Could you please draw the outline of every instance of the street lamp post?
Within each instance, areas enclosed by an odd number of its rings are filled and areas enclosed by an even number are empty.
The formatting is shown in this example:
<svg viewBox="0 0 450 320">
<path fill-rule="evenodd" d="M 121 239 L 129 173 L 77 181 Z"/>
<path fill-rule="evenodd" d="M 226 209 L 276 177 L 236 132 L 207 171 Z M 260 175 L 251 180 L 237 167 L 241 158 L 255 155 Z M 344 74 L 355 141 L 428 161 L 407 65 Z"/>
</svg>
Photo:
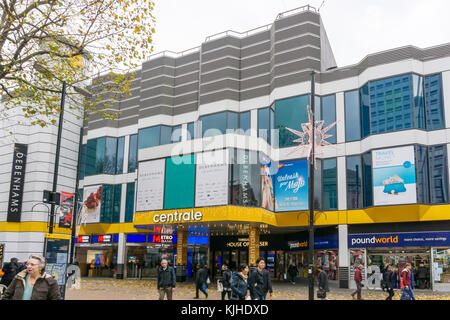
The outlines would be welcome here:
<svg viewBox="0 0 450 320">
<path fill-rule="evenodd" d="M 311 150 L 309 162 L 309 268 L 308 272 L 309 284 L 309 300 L 314 300 L 314 235 L 314 172 L 315 168 L 314 165 L 315 143 L 315 74 L 314 69 L 311 73 L 311 111 L 312 117 L 311 124 Z"/>
</svg>

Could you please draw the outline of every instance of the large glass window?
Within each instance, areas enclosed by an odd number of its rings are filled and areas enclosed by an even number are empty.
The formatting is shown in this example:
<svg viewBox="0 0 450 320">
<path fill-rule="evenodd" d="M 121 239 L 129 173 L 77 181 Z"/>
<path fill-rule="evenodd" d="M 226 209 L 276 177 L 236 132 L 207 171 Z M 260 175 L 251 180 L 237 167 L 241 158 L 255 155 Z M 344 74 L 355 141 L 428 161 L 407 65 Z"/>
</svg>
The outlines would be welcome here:
<svg viewBox="0 0 450 320">
<path fill-rule="evenodd" d="M 143 129 L 139 129 L 138 136 L 138 149 L 153 147 L 159 145 L 160 137 L 161 126 L 156 126 L 152 127 Z"/>
<path fill-rule="evenodd" d="M 202 133 L 202 137 L 208 137 L 218 135 L 225 134 L 227 126 L 227 111 L 218 113 L 202 116 L 198 119 L 201 123 Z"/>
<path fill-rule="evenodd" d="M 106 144 L 105 153 L 105 160 L 104 164 L 103 173 L 108 174 L 115 174 L 116 164 L 117 142 L 117 138 L 107 137 L 106 136 L 105 146 Z"/>
<path fill-rule="evenodd" d="M 370 115 L 369 94 L 369 88 L 367 83 L 366 85 L 361 88 L 360 87 L 359 94 L 360 108 L 361 122 L 361 130 L 362 138 L 364 138 L 370 135 Z"/>
<path fill-rule="evenodd" d="M 187 140 L 191 140 L 195 139 L 196 135 L 195 137 L 195 126 L 194 122 L 191 122 L 187 124 Z"/>
<path fill-rule="evenodd" d="M 227 129 L 226 131 L 234 134 L 239 127 L 239 114 L 235 112 L 227 112 L 228 121 L 227 125 Z"/>
<path fill-rule="evenodd" d="M 317 169 L 315 170 L 314 177 L 314 209 L 320 211 L 322 211 L 323 206 L 322 205 L 323 196 L 322 195 L 322 160 L 318 159 L 317 158 L 316 165 Z M 308 202 L 309 200 L 309 195 L 308 197 Z"/>
<path fill-rule="evenodd" d="M 117 157 L 116 170 L 116 174 L 122 174 L 123 172 L 124 153 L 124 147 L 125 137 L 119 137 L 117 141 Z"/>
<path fill-rule="evenodd" d="M 414 74 L 412 75 L 413 89 L 413 96 L 414 112 L 415 124 L 415 128 L 424 129 L 426 128 L 425 117 L 425 112 L 424 95 L 423 88 L 424 90 L 423 81 L 423 77 Z"/>
<path fill-rule="evenodd" d="M 373 194 L 372 171 L 372 157 L 371 152 L 367 152 L 362 155 L 363 175 L 363 203 L 364 207 L 368 207 L 373 205 Z"/>
<path fill-rule="evenodd" d="M 251 125 L 250 118 L 250 111 L 246 112 L 243 112 L 239 114 L 239 129 L 241 130 L 240 132 L 241 134 L 250 135 L 250 129 Z"/>
<path fill-rule="evenodd" d="M 137 147 L 137 140 L 138 134 L 133 134 L 135 135 L 130 135 L 129 142 L 129 146 L 128 165 L 128 173 L 135 172 L 137 165 L 138 148 Z"/>
<path fill-rule="evenodd" d="M 120 215 L 121 199 L 121 195 L 122 185 L 120 184 L 116 185 L 114 185 L 113 192 L 114 192 L 113 199 L 113 208 L 112 223 L 119 223 L 120 221 Z"/>
<path fill-rule="evenodd" d="M 347 209 L 357 209 L 362 208 L 363 203 L 362 188 L 362 175 L 361 156 L 350 156 L 346 158 L 346 169 L 347 191 Z"/>
<path fill-rule="evenodd" d="M 337 162 L 335 157 L 331 159 L 325 159 L 322 161 L 323 165 L 323 174 L 322 172 L 323 178 L 323 211 L 332 210 L 338 210 L 337 183 Z"/>
<path fill-rule="evenodd" d="M 427 129 L 430 130 L 440 129 L 444 128 L 443 104 L 442 93 L 441 74 L 435 74 L 437 75 L 426 76 L 424 81 L 425 87 L 425 101 L 426 109 L 427 125 Z"/>
<path fill-rule="evenodd" d="M 134 211 L 134 207 L 135 187 L 135 183 L 133 182 L 134 183 L 129 183 L 127 184 L 126 195 L 125 217 L 125 222 L 133 222 Z"/>
<path fill-rule="evenodd" d="M 260 137 L 267 141 L 269 144 L 270 131 L 269 112 L 269 108 L 260 108 L 262 109 L 258 109 L 258 137 Z"/>
<path fill-rule="evenodd" d="M 160 140 L 159 145 L 161 145 L 170 144 L 172 141 L 172 128 L 173 127 L 161 125 L 163 126 L 160 126 Z"/>
<path fill-rule="evenodd" d="M 301 96 L 280 100 L 275 103 L 275 127 L 279 132 L 279 148 L 294 146 L 296 144 L 292 141 L 299 137 L 286 129 L 289 128 L 301 131 L 301 124 L 308 122 L 307 106 L 309 103 L 309 95 Z"/>
<path fill-rule="evenodd" d="M 101 174 L 103 173 L 104 165 L 105 151 L 106 137 L 96 139 L 96 146 L 95 165 L 95 173 L 93 174 Z"/>
<path fill-rule="evenodd" d="M 346 140 L 347 142 L 359 140 L 361 139 L 361 130 L 359 96 L 357 89 L 353 91 L 345 92 L 345 120 Z"/>
<path fill-rule="evenodd" d="M 180 142 L 182 137 L 182 127 L 183 126 L 180 125 L 172 127 L 172 131 L 171 142 L 173 143 Z"/>
<path fill-rule="evenodd" d="M 102 199 L 101 208 L 100 219 L 100 223 L 112 223 L 113 206 L 114 190 L 114 186 L 112 185 L 103 185 L 102 192 Z"/>
<path fill-rule="evenodd" d="M 441 145 L 439 146 L 428 146 L 429 164 L 430 171 L 429 175 L 430 179 L 431 199 L 432 204 L 448 203 L 448 195 L 447 152 L 446 145 Z"/>
<path fill-rule="evenodd" d="M 421 146 L 417 145 L 415 148 L 416 183 L 417 195 L 417 202 L 420 204 L 426 204 L 430 202 L 430 195 L 428 169 L 428 151 L 426 146 Z"/>
<path fill-rule="evenodd" d="M 324 120 L 324 125 L 323 127 L 325 128 L 330 125 L 336 121 L 336 112 L 335 99 L 335 95 L 333 94 L 334 95 L 330 95 L 322 97 L 321 109 L 322 111 L 320 119 Z M 331 143 L 336 143 L 336 126 L 334 126 L 326 133 L 331 135 L 331 137 L 325 140 Z"/>
</svg>

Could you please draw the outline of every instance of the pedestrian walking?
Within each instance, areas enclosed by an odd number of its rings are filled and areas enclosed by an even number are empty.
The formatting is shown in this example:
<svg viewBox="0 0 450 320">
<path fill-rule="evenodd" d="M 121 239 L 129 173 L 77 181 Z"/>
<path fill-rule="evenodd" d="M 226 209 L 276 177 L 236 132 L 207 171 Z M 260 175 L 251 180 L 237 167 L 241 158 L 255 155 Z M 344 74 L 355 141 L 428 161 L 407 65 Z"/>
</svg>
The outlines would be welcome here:
<svg viewBox="0 0 450 320">
<path fill-rule="evenodd" d="M 412 268 L 410 263 L 407 263 L 405 268 L 402 270 L 400 278 L 400 286 L 402 290 L 402 294 L 400 300 L 415 300 L 414 292 L 413 291 L 411 287 L 411 272 L 412 274 L 411 268 Z"/>
<path fill-rule="evenodd" d="M 27 268 L 16 275 L 2 297 L 2 300 L 61 300 L 61 294 L 56 280 L 50 275 L 45 272 L 46 261 L 43 257 L 32 255 L 27 262 Z"/>
<path fill-rule="evenodd" d="M 352 298 L 355 299 L 355 293 L 357 296 L 357 300 L 364 300 L 361 295 L 361 291 L 363 286 L 362 281 L 362 269 L 364 268 L 362 264 L 358 265 L 360 266 L 355 267 L 355 272 L 354 279 L 356 283 L 356 291 L 351 294 Z"/>
<path fill-rule="evenodd" d="M 4 263 L 2 270 L 4 273 L 0 281 L 0 284 L 4 285 L 8 287 L 12 281 L 15 276 L 17 275 L 19 266 L 17 258 L 11 258 L 9 263 Z"/>
<path fill-rule="evenodd" d="M 165 295 L 167 295 L 167 300 L 172 300 L 174 291 L 176 286 L 176 280 L 175 271 L 173 267 L 168 266 L 168 262 L 165 258 L 161 260 L 161 265 L 158 269 L 157 289 L 159 293 L 159 300 L 164 300 Z"/>
<path fill-rule="evenodd" d="M 267 293 L 269 292 L 271 297 L 273 292 L 270 277 L 270 273 L 266 268 L 265 260 L 262 258 L 258 258 L 256 262 L 257 268 L 252 270 L 249 277 L 249 284 L 250 292 L 252 300 L 266 300 Z"/>
<path fill-rule="evenodd" d="M 202 267 L 198 269 L 196 276 L 196 295 L 193 299 L 199 299 L 199 290 L 203 293 L 205 294 L 206 298 L 208 298 L 208 294 L 206 290 L 207 281 L 208 277 L 208 272 L 206 268 L 206 265 L 202 265 Z"/>
<path fill-rule="evenodd" d="M 386 299 L 387 300 L 392 300 L 392 298 L 394 295 L 394 285 L 395 287 L 394 280 L 394 269 L 392 266 L 388 265 L 383 275 L 383 279 L 385 283 L 385 287 L 389 295 L 388 296 Z"/>
<path fill-rule="evenodd" d="M 318 288 L 319 286 L 318 294 L 318 298 L 320 298 L 322 300 L 328 300 L 326 297 L 326 293 L 330 291 L 329 288 L 328 280 L 328 276 L 326 272 L 324 271 L 322 266 L 318 266 L 317 268 L 319 272 L 318 281 Z"/>
<path fill-rule="evenodd" d="M 249 269 L 248 265 L 241 265 L 238 270 L 240 272 L 235 272 L 233 275 L 231 283 L 232 295 L 231 293 L 232 299 L 233 300 L 246 300 L 247 293 L 249 288 L 247 278 L 248 280 L 248 275 Z"/>
<path fill-rule="evenodd" d="M 292 284 L 295 284 L 295 281 L 298 274 L 299 273 L 297 268 L 295 264 L 292 262 L 289 267 L 288 270 L 289 279 Z"/>
<path fill-rule="evenodd" d="M 219 281 L 222 285 L 221 299 L 225 301 L 225 296 L 228 296 L 228 300 L 231 300 L 231 286 L 232 274 L 231 270 L 229 270 L 227 265 L 224 263 L 221 268 L 222 268 L 221 273 L 221 279 L 219 279 Z"/>
<path fill-rule="evenodd" d="M 423 263 L 422 262 L 419 266 L 419 271 L 418 269 L 417 278 L 418 276 L 420 286 L 418 287 L 421 289 L 425 289 L 427 286 L 427 280 L 429 273 L 428 269 L 425 267 Z"/>
</svg>

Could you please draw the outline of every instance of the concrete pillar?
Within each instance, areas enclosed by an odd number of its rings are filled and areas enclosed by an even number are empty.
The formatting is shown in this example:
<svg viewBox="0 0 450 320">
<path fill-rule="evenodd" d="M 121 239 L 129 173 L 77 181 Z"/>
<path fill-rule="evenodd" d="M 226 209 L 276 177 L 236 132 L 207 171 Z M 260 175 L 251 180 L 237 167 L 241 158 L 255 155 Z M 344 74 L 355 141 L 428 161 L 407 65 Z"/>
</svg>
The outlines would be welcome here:
<svg viewBox="0 0 450 320">
<path fill-rule="evenodd" d="M 125 269 L 126 269 L 125 265 L 126 261 L 126 235 L 123 233 L 119 233 L 118 245 L 117 266 L 117 270 L 116 279 L 124 279 L 126 275 Z"/>
<path fill-rule="evenodd" d="M 260 232 L 259 228 L 255 227 L 250 227 L 249 236 L 249 266 L 256 266 L 256 261 L 259 257 L 259 250 L 260 236 Z"/>
<path fill-rule="evenodd" d="M 338 258 L 339 260 L 339 288 L 349 288 L 349 263 L 348 238 L 348 225 L 338 225 L 339 248 Z"/>
</svg>

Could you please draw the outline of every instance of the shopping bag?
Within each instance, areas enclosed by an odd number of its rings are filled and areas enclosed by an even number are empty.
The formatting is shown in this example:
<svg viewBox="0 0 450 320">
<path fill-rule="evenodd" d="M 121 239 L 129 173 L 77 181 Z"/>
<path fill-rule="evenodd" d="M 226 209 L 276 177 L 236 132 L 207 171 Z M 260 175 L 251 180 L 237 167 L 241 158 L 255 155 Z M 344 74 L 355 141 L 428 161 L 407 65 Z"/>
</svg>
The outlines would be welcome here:
<svg viewBox="0 0 450 320">
<path fill-rule="evenodd" d="M 217 290 L 220 292 L 224 291 L 223 290 L 223 286 L 222 281 L 221 283 L 219 279 L 217 282 Z"/>
<path fill-rule="evenodd" d="M 326 296 L 326 291 L 322 289 L 319 289 L 317 292 L 317 298 L 322 299 L 324 299 Z"/>
<path fill-rule="evenodd" d="M 411 298 L 410 294 L 408 290 L 404 289 L 401 296 L 400 300 L 411 300 Z"/>
<path fill-rule="evenodd" d="M 209 276 L 206 281 L 206 285 L 207 283 L 209 285 L 211 282 Z"/>
</svg>

